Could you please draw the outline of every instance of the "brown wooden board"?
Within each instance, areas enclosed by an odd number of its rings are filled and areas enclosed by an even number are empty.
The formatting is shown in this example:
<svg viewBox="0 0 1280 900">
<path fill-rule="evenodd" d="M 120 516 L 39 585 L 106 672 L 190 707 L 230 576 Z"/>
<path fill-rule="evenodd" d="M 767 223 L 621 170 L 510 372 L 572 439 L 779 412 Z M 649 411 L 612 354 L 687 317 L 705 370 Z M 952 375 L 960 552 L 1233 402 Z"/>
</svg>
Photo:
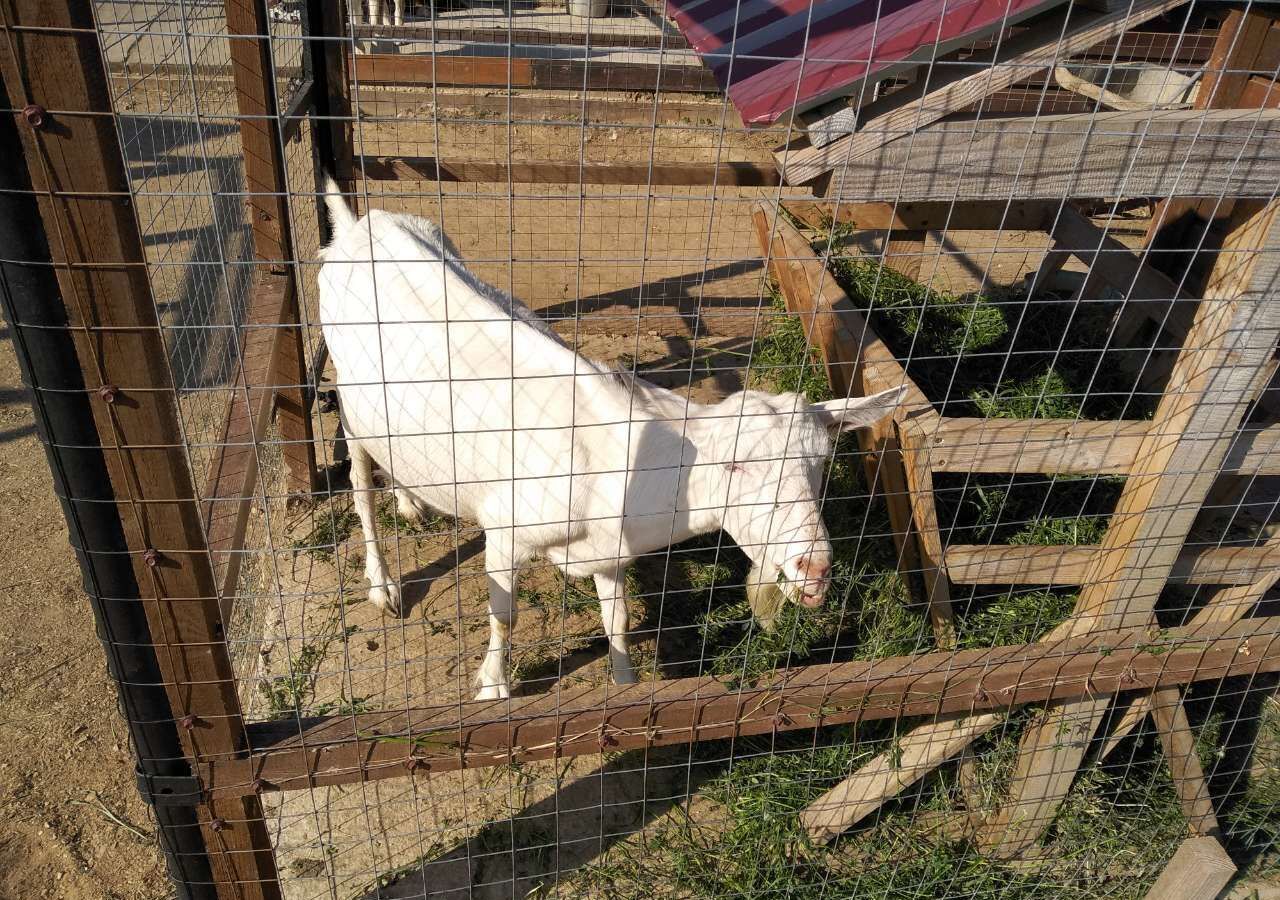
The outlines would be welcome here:
<svg viewBox="0 0 1280 900">
<path fill-rule="evenodd" d="M 1195 836 L 1184 841 L 1146 894 L 1143 900 L 1215 900 L 1236 874 L 1236 866 L 1218 841 L 1213 837 Z"/>
<path fill-rule="evenodd" d="M 974 230 L 1045 230 L 1062 205 L 1062 201 L 989 200 L 985 201 L 951 202 L 947 201 L 883 202 L 790 201 L 783 204 L 786 211 L 813 228 L 827 229 L 834 223 L 843 224 L 862 230 L 920 229 L 940 232 Z"/>
<path fill-rule="evenodd" d="M 256 259 L 268 270 L 291 273 L 296 260 L 291 232 L 279 106 L 275 88 L 275 77 L 265 0 L 226 0 L 227 25 L 244 157 L 245 175 Z M 277 355 L 280 379 L 276 409 L 289 485 L 293 491 L 309 492 L 314 486 L 316 463 L 306 384 L 306 370 L 299 312 L 294 294 L 289 295 L 294 300 L 280 324 L 293 326 Z"/>
<path fill-rule="evenodd" d="M 87 3 L 11 0 L 3 6 L 6 48 L 0 59 L 11 108 L 35 103 L 48 111 L 40 128 L 19 125 L 30 182 L 39 196 L 41 216 L 88 386 L 106 386 L 93 410 L 160 667 L 175 719 L 191 716 L 191 727 L 178 730 L 188 758 L 230 758 L 245 746 L 246 735 L 218 606 L 217 589 L 202 529 L 202 518 L 188 465 L 166 347 L 148 277 L 142 239 L 129 196 L 129 183 L 92 13 Z M 211 799 L 197 809 L 220 897 L 253 900 L 280 896 L 270 844 L 257 797 Z"/>
<path fill-rule="evenodd" d="M 270 789 L 286 790 L 443 771 L 819 727 L 873 719 L 969 713 L 1135 688 L 1150 688 L 1280 670 L 1280 619 L 1264 618 L 1209 628 L 1165 631 L 1142 629 L 1024 645 L 802 667 L 768 677 L 754 687 L 737 691 L 716 678 L 689 678 L 625 686 L 562 685 L 556 693 L 422 709 L 335 716 L 251 725 L 252 748 L 249 758 L 213 760 L 200 768 L 203 785 L 214 796 L 238 796 L 253 790 L 258 778 Z"/>
<path fill-rule="evenodd" d="M 730 161 L 713 164 L 643 164 L 537 161 L 503 162 L 457 159 L 438 160 L 430 157 L 379 157 L 363 156 L 356 159 L 356 172 L 371 180 L 440 181 L 444 182 L 625 185 L 741 186 L 759 187 L 779 185 L 779 177 L 769 161 L 743 162 Z"/>
<path fill-rule="evenodd" d="M 560 60 L 515 57 L 405 56 L 377 54 L 356 54 L 350 62 L 356 84 L 468 86 L 504 88 L 536 88 L 546 90 L 594 90 L 717 93 L 718 87 L 712 73 L 702 66 Z"/>
<path fill-rule="evenodd" d="M 953 582 L 964 584 L 1031 584 L 1078 585 L 1087 584 L 1090 567 L 1096 564 L 1102 550 L 1093 546 L 966 545 L 954 544 L 947 547 L 945 553 L 946 569 Z M 1269 547 L 1236 547 L 1189 548 L 1177 556 L 1169 573 L 1170 582 L 1194 584 L 1251 584 L 1272 568 L 1280 564 L 1280 553 Z"/>
</svg>

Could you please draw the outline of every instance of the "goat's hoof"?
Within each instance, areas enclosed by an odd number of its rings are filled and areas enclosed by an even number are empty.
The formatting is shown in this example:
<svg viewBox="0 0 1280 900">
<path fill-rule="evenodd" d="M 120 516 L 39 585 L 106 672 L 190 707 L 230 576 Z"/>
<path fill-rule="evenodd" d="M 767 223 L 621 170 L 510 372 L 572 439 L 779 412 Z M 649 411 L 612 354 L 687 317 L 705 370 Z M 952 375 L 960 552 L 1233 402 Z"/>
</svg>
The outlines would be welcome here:
<svg viewBox="0 0 1280 900">
<path fill-rule="evenodd" d="M 397 616 L 402 615 L 400 589 L 395 585 L 378 585 L 370 588 L 369 599 L 383 614 Z"/>
<path fill-rule="evenodd" d="M 504 684 L 498 684 L 499 685 L 482 686 L 477 693 L 475 700 L 509 699 L 510 695 L 509 687 Z"/>
<path fill-rule="evenodd" d="M 612 675 L 612 679 L 615 685 L 628 685 L 638 683 L 638 680 L 634 672 L 630 670 L 620 671 L 615 669 Z"/>
</svg>

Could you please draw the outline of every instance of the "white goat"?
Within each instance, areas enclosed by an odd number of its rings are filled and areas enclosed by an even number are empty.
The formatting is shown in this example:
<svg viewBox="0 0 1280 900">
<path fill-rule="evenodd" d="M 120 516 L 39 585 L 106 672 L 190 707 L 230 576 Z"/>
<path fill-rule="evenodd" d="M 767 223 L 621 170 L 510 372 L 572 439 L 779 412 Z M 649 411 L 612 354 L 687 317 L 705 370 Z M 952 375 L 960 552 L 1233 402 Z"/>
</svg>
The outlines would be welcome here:
<svg viewBox="0 0 1280 900">
<path fill-rule="evenodd" d="M 380 548 L 374 526 L 372 462 L 390 475 L 400 514 L 413 518 L 427 507 L 475 521 L 484 529 L 491 634 L 478 676 L 479 698 L 508 697 L 507 659 L 518 574 L 535 556 L 549 560 L 571 577 L 594 576 L 615 682 L 635 681 L 626 643 L 625 567 L 638 556 L 704 533 L 724 528 L 754 562 L 747 581 L 754 612 L 768 624 L 784 597 L 810 607 L 822 604 L 833 557 L 818 503 L 833 432 L 871 424 L 893 412 L 904 390 L 812 405 L 799 395 L 742 391 L 712 405 L 701 404 L 578 356 L 525 306 L 471 274 L 438 226 L 420 217 L 374 210 L 358 222 L 331 180 L 325 197 L 335 232 L 319 276 L 321 322 L 337 375 L 341 419 L 350 450 L 352 488 L 364 538 L 370 601 L 388 613 L 399 613 L 400 596 Z"/>
</svg>

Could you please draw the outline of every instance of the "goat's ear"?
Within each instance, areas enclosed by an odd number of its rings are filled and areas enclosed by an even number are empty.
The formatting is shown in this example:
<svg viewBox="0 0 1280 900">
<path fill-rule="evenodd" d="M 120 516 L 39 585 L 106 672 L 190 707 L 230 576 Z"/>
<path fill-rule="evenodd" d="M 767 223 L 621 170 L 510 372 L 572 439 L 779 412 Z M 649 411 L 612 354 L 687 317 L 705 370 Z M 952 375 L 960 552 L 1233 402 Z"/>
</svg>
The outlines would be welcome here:
<svg viewBox="0 0 1280 900">
<path fill-rule="evenodd" d="M 838 399 L 814 404 L 813 409 L 827 428 L 841 432 L 871 425 L 892 414 L 906 396 L 907 390 L 906 384 L 867 397 Z"/>
</svg>

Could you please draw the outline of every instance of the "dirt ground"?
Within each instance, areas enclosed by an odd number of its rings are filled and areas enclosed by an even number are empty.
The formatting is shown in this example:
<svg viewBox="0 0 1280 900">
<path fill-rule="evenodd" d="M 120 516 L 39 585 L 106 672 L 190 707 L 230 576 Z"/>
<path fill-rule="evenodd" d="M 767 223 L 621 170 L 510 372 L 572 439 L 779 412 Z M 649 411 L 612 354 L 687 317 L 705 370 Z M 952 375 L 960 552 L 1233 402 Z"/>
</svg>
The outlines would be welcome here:
<svg viewBox="0 0 1280 900">
<path fill-rule="evenodd" d="M 0 897 L 4 900 L 51 897 L 73 900 L 147 900 L 171 896 L 148 810 L 133 784 L 131 751 L 95 629 L 92 612 L 80 586 L 78 572 L 19 371 L 6 328 L 0 348 L 0 513 L 6 525 L 0 529 L 0 747 Z"/>
</svg>

